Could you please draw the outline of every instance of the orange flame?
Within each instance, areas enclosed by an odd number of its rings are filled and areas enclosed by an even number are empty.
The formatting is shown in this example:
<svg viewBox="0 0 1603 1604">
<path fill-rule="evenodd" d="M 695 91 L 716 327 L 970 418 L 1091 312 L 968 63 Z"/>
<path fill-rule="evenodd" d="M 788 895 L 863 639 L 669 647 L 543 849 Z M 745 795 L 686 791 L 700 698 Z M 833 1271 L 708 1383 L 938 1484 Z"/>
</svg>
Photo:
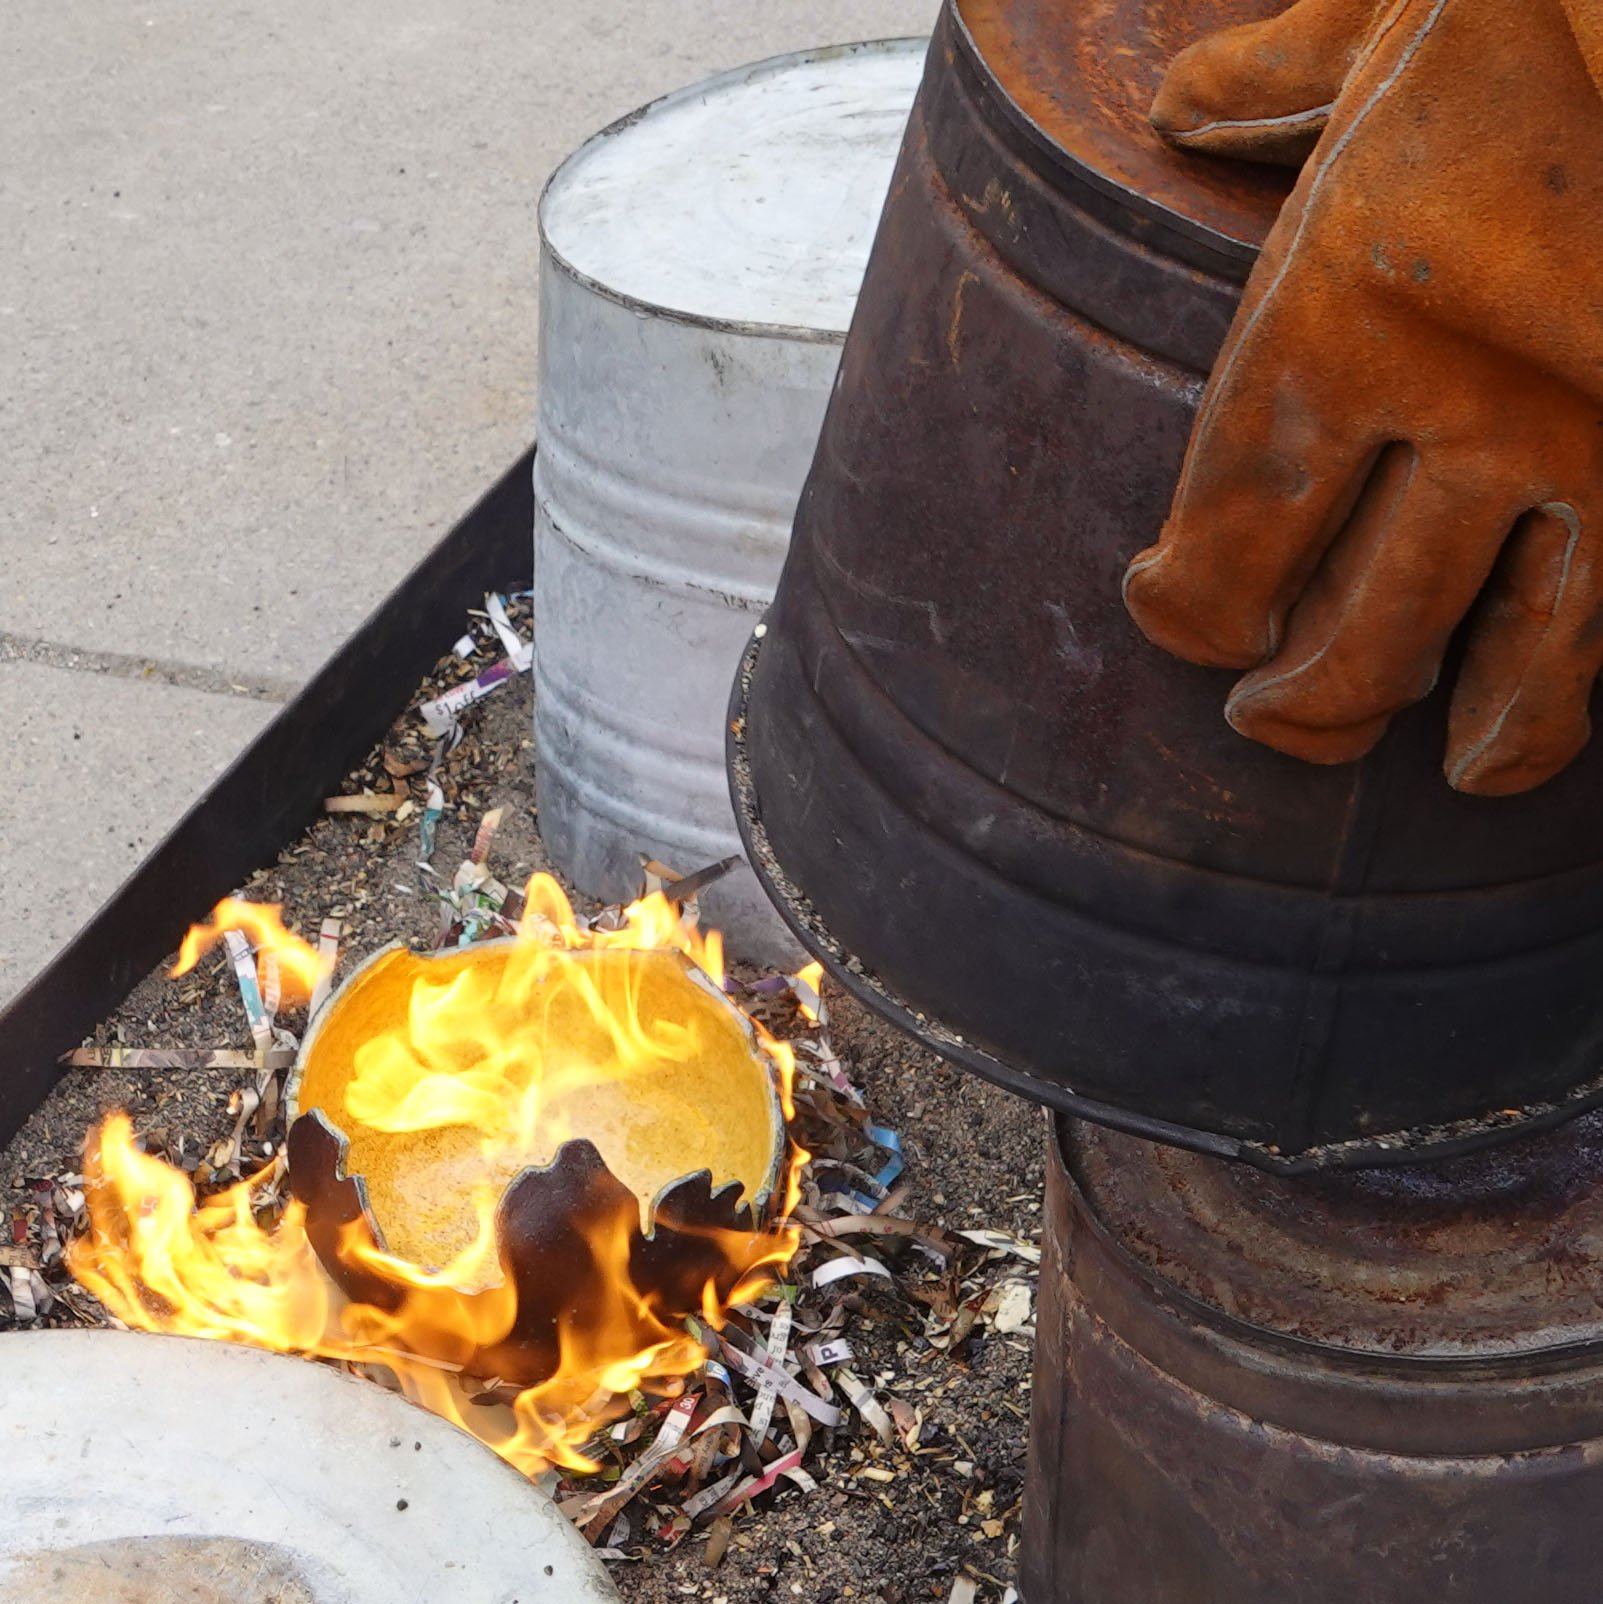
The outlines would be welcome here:
<svg viewBox="0 0 1603 1604">
<path fill-rule="evenodd" d="M 810 1023 L 817 1023 L 820 1017 L 819 1009 L 813 1000 L 820 996 L 824 967 L 821 962 L 813 961 L 803 966 L 796 974 L 804 989 L 797 997 L 798 1006 L 804 1018 Z"/>
<path fill-rule="evenodd" d="M 521 1353 L 516 1255 L 497 1239 L 497 1212 L 511 1178 L 573 1135 L 588 1135 L 585 1099 L 612 1073 L 645 1087 L 645 1123 L 665 1117 L 680 1141 L 696 1122 L 675 1124 L 659 1093 L 690 1060 L 715 1054 L 718 1021 L 731 1016 L 754 1033 L 791 1117 L 792 1052 L 679 967 L 680 988 L 641 981 L 631 960 L 614 963 L 593 954 L 678 952 L 722 991 L 723 959 L 719 935 L 692 930 L 660 893 L 629 906 L 619 929 L 584 929 L 553 879 L 534 877 L 518 942 L 476 949 L 513 978 L 488 996 L 461 982 L 477 967 L 469 949 L 458 978 L 441 985 L 422 977 L 412 984 L 401 1019 L 364 1030 L 345 1063 L 343 1117 L 353 1175 L 365 1141 L 377 1170 L 385 1143 L 395 1170 L 390 1207 L 421 1217 L 423 1224 L 379 1214 L 382 1186 L 369 1188 L 388 1246 L 360 1219 L 337 1233 L 338 1286 L 313 1249 L 305 1203 L 292 1199 L 272 1224 L 282 1163 L 199 1202 L 185 1173 L 138 1150 L 129 1118 L 116 1114 L 88 1139 L 85 1164 L 91 1230 L 68 1250 L 73 1275 L 125 1324 L 382 1368 L 415 1401 L 466 1428 L 527 1475 L 553 1465 L 594 1469 L 582 1448 L 634 1388 L 673 1395 L 706 1358 L 684 1322 L 693 1313 L 720 1325 L 728 1308 L 753 1298 L 794 1254 L 800 1234 L 785 1221 L 748 1230 L 673 1225 L 694 1240 L 691 1282 L 637 1285 L 632 1264 L 643 1222 L 630 1194 L 627 1208 L 580 1206 L 555 1226 L 584 1296 L 562 1298 L 544 1338 L 553 1352 L 533 1386 L 488 1389 L 481 1379 L 501 1355 Z M 309 987 L 321 976 L 317 953 L 284 930 L 275 910 L 230 901 L 185 941 L 179 973 L 228 928 L 242 928 L 278 954 L 285 973 Z M 807 1155 L 790 1143 L 775 1206 L 789 1215 Z M 627 1185 L 629 1142 L 641 1143 L 636 1117 L 614 1163 L 604 1132 L 596 1144 Z M 679 1174 L 709 1167 L 698 1152 L 668 1153 Z M 304 1055 L 309 1086 L 321 1034 Z M 715 1140 L 722 1108 L 704 1122 Z M 562 1039 L 532 1042 L 533 1026 Z M 567 1039 L 589 1033 L 584 1052 Z"/>
<path fill-rule="evenodd" d="M 206 951 L 233 929 L 247 933 L 260 954 L 272 956 L 277 962 L 290 999 L 304 1001 L 312 995 L 327 971 L 327 962 L 319 952 L 283 925 L 277 905 L 252 903 L 228 897 L 217 904 L 209 921 L 192 927 L 186 935 L 171 975 L 174 979 L 192 970 Z"/>
</svg>

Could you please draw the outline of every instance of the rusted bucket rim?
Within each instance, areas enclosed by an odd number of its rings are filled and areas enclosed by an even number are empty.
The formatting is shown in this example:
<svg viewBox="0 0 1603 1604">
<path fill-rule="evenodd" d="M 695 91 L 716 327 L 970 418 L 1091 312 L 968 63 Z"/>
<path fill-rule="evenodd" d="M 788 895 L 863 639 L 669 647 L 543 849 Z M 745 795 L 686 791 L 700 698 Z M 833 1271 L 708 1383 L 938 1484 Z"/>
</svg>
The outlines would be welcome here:
<svg viewBox="0 0 1603 1604">
<path fill-rule="evenodd" d="M 1084 1119 L 1122 1133 L 1222 1159 L 1236 1160 L 1275 1176 L 1294 1177 L 1348 1169 L 1409 1166 L 1469 1155 L 1518 1135 L 1535 1135 L 1603 1105 L 1603 1075 L 1586 1083 L 1562 1100 L 1503 1110 L 1442 1125 L 1417 1126 L 1289 1152 L 1254 1141 L 1180 1125 L 1086 1096 L 1059 1082 L 1046 1080 L 1000 1059 L 913 1008 L 848 953 L 785 874 L 769 844 L 753 787 L 745 734 L 749 687 L 768 626 L 756 625 L 733 681 L 726 726 L 726 755 L 735 819 L 748 862 L 790 931 L 835 981 L 871 1012 L 892 1023 L 932 1053 L 1008 1091 L 1064 1115 Z"/>
<path fill-rule="evenodd" d="M 1083 1182 L 1071 1146 L 1073 1116 L 1047 1110 L 1049 1161 L 1073 1200 L 1072 1206 L 1118 1274 L 1141 1289 L 1140 1301 L 1156 1309 L 1171 1304 L 1206 1326 L 1251 1348 L 1270 1350 L 1325 1366 L 1334 1371 L 1442 1383 L 1498 1377 L 1520 1380 L 1596 1365 L 1603 1352 L 1603 1340 L 1582 1339 L 1472 1353 L 1400 1352 L 1369 1346 L 1350 1346 L 1265 1325 L 1223 1308 L 1165 1276 L 1126 1245 Z"/>
</svg>

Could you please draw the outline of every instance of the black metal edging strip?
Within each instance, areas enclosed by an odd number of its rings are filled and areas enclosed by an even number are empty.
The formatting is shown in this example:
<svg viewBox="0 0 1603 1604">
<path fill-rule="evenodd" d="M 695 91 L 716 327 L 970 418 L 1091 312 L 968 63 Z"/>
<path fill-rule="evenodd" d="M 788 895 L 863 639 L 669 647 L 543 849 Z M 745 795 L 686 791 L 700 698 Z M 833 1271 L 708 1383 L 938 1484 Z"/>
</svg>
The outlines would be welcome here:
<svg viewBox="0 0 1603 1604">
<path fill-rule="evenodd" d="M 0 1145 L 10 1140 L 59 1079 L 58 1055 L 78 1044 L 178 944 L 186 928 L 280 852 L 302 830 L 350 767 L 380 738 L 460 629 L 463 610 L 480 603 L 486 590 L 532 567 L 532 446 L 417 565 L 198 801 L 67 946 L 0 1013 Z"/>
</svg>

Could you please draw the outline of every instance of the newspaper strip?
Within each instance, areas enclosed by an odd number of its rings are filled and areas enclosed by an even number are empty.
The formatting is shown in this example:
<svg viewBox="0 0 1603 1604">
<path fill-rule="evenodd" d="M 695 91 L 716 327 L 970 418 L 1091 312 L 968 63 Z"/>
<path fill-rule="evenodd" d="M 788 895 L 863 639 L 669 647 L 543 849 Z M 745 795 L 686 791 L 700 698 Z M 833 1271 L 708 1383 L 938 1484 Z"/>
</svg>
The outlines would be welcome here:
<svg viewBox="0 0 1603 1604">
<path fill-rule="evenodd" d="M 1039 1265 L 1042 1257 L 1040 1247 L 1004 1232 L 988 1229 L 958 1230 L 957 1235 L 965 1240 L 995 1252 L 1011 1254 L 1030 1264 Z"/>
<path fill-rule="evenodd" d="M 826 1041 L 795 1040 L 792 1044 L 799 1055 L 807 1055 L 819 1061 L 816 1069 L 798 1056 L 797 1068 L 810 1079 L 821 1080 L 830 1085 L 851 1103 L 859 1107 L 864 1106 L 865 1100 L 863 1095 L 844 1072 L 841 1059 Z"/>
<path fill-rule="evenodd" d="M 761 1475 L 753 1477 L 736 1488 L 718 1507 L 718 1513 L 726 1513 L 772 1487 L 781 1476 L 796 1473 L 805 1478 L 807 1490 L 814 1490 L 816 1486 L 811 1477 L 800 1471 L 801 1449 L 795 1449 L 772 1462 Z"/>
<path fill-rule="evenodd" d="M 791 1428 L 797 1447 L 804 1459 L 810 1446 L 815 1426 L 804 1410 L 788 1398 L 781 1401 Z"/>
<path fill-rule="evenodd" d="M 265 1055 L 275 1044 L 271 1018 L 268 1013 L 257 980 L 255 956 L 244 934 L 237 930 L 224 931 L 224 941 L 233 967 L 252 1036 L 259 1053 Z"/>
<path fill-rule="evenodd" d="M 816 961 L 806 965 L 795 974 L 787 977 L 787 981 L 805 1018 L 821 1030 L 826 1030 L 828 1025 L 828 1013 L 821 989 L 823 965 Z"/>
<path fill-rule="evenodd" d="M 450 736 L 459 724 L 457 715 L 486 697 L 512 678 L 516 670 L 511 662 L 503 660 L 469 681 L 420 706 L 418 712 L 428 729 L 436 736 Z"/>
<path fill-rule="evenodd" d="M 848 1400 L 884 1444 L 891 1445 L 895 1439 L 895 1429 L 889 1415 L 866 1384 L 850 1368 L 842 1367 L 835 1371 L 835 1380 Z"/>
<path fill-rule="evenodd" d="M 693 1520 L 716 1507 L 730 1490 L 735 1487 L 741 1477 L 741 1471 L 737 1470 L 729 1473 L 716 1482 L 703 1489 L 683 1504 L 682 1512 Z"/>
<path fill-rule="evenodd" d="M 499 594 L 491 593 L 485 597 L 485 611 L 499 639 L 508 659 L 518 673 L 528 672 L 532 666 L 533 654 L 533 642 L 526 642 L 518 635 L 507 614 L 504 600 Z"/>
<path fill-rule="evenodd" d="M 160 1049 L 124 1047 L 80 1048 L 63 1055 L 57 1062 L 71 1068 L 145 1070 L 226 1068 L 231 1069 L 286 1068 L 293 1064 L 296 1054 L 293 1048 L 274 1046 L 262 1054 L 244 1050 Z"/>
<path fill-rule="evenodd" d="M 769 1364 L 765 1358 L 750 1354 L 737 1347 L 725 1336 L 719 1335 L 726 1359 L 749 1380 L 760 1386 L 768 1380 L 779 1393 L 790 1398 L 823 1426 L 836 1426 L 842 1417 L 842 1410 L 818 1396 L 782 1369 Z"/>
<path fill-rule="evenodd" d="M 871 1275 L 894 1281 L 891 1271 L 880 1261 L 866 1257 L 842 1256 L 826 1263 L 813 1272 L 810 1283 L 815 1289 L 824 1287 L 844 1278 L 862 1275 Z"/>
<path fill-rule="evenodd" d="M 432 776 L 427 780 L 425 807 L 420 820 L 419 833 L 419 866 L 427 869 L 433 854 L 437 829 L 445 807 L 444 790 Z"/>
<path fill-rule="evenodd" d="M 766 1364 L 773 1371 L 783 1371 L 793 1316 L 792 1305 L 787 1301 L 782 1301 L 777 1308 L 768 1336 L 766 1347 Z M 765 1375 L 759 1386 L 758 1396 L 750 1414 L 750 1421 L 753 1440 L 759 1444 L 766 1440 L 779 1392 L 770 1375 Z"/>
<path fill-rule="evenodd" d="M 903 1173 L 904 1165 L 901 1138 L 895 1130 L 866 1122 L 864 1132 L 868 1139 L 890 1156 L 872 1179 L 883 1190 L 888 1190 L 892 1183 Z"/>
<path fill-rule="evenodd" d="M 32 1283 L 32 1273 L 26 1266 L 12 1265 L 8 1268 L 9 1286 L 13 1307 L 13 1315 L 18 1324 L 29 1324 L 38 1318 L 38 1310 Z"/>
<path fill-rule="evenodd" d="M 851 1343 L 845 1337 L 831 1340 L 809 1344 L 802 1351 L 811 1363 L 821 1369 L 828 1366 L 850 1362 L 855 1356 Z"/>
<path fill-rule="evenodd" d="M 486 861 L 496 833 L 502 820 L 504 810 L 498 807 L 487 812 L 480 821 L 469 857 L 469 861 L 476 865 L 483 865 Z"/>
<path fill-rule="evenodd" d="M 587 1530 L 601 1528 L 641 1492 L 654 1474 L 679 1451 L 686 1439 L 686 1431 L 700 1398 L 700 1394 L 688 1394 L 671 1409 L 657 1438 L 618 1482 L 600 1492 L 567 1499 L 558 1505 L 559 1511 Z M 693 1438 L 701 1438 L 732 1424 L 745 1424 L 745 1417 L 736 1407 L 727 1406 L 712 1413 L 689 1434 Z"/>
<path fill-rule="evenodd" d="M 853 1235 L 904 1236 L 936 1263 L 944 1265 L 950 1260 L 955 1245 L 943 1230 L 895 1214 L 876 1213 L 828 1218 L 800 1218 L 804 1229 L 814 1237 L 838 1240 Z"/>
<path fill-rule="evenodd" d="M 318 950 L 320 962 L 319 977 L 308 1005 L 308 1018 L 316 1016 L 332 994 L 334 977 L 338 964 L 344 924 L 340 918 L 329 916 L 321 921 L 318 940 Z"/>
<path fill-rule="evenodd" d="M 590 1524 L 603 1515 L 609 1520 L 642 1487 L 650 1477 L 671 1455 L 683 1439 L 700 1398 L 699 1394 L 687 1393 L 674 1404 L 652 1444 L 633 1464 L 618 1482 L 600 1491 L 565 1501 L 558 1507 L 578 1523 Z"/>
<path fill-rule="evenodd" d="M 278 959 L 272 951 L 264 951 L 259 955 L 258 976 L 264 1007 L 270 1025 L 275 1019 L 282 1002 L 282 979 Z"/>
</svg>

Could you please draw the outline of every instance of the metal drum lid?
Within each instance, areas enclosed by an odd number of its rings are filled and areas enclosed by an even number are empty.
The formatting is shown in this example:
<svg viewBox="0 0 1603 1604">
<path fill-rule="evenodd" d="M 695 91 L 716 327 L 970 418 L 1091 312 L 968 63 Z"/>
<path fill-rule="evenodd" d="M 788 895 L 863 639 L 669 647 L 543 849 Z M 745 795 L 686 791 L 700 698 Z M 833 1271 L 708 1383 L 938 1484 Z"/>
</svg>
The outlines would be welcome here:
<svg viewBox="0 0 1603 1604">
<path fill-rule="evenodd" d="M 557 170 L 542 200 L 540 218 L 544 244 L 571 270 L 604 292 L 649 308 L 718 324 L 841 336 L 850 321 L 898 143 L 922 70 L 926 40 L 904 39 L 836 47 L 775 58 L 670 95 L 598 134 Z"/>
<path fill-rule="evenodd" d="M 316 1363 L 223 1342 L 124 1331 L 39 1330 L 6 1335 L 6 1407 L 0 1419 L 0 1596 L 8 1604 L 120 1604 L 179 1599 L 285 1604 L 608 1604 L 620 1597 L 591 1548 L 545 1494 L 462 1430 L 381 1387 Z"/>
</svg>

